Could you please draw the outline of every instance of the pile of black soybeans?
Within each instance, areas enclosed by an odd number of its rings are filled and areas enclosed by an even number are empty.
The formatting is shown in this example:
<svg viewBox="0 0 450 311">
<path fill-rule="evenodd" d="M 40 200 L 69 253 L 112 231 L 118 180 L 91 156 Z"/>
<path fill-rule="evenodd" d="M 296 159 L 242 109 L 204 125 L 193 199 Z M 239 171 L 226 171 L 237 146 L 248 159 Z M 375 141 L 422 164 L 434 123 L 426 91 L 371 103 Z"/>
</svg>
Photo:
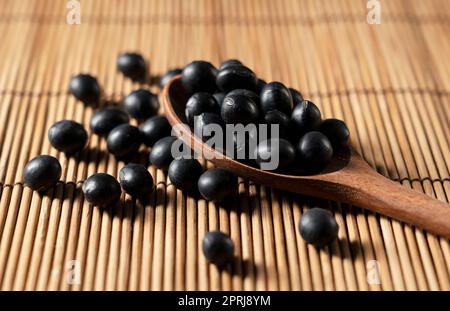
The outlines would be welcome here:
<svg viewBox="0 0 450 311">
<path fill-rule="evenodd" d="M 218 203 L 223 202 L 237 193 L 237 177 L 227 170 L 215 168 L 204 171 L 202 165 L 195 159 L 173 159 L 170 146 L 178 139 L 171 135 L 171 127 L 166 118 L 157 114 L 159 109 L 158 96 L 145 88 L 141 88 L 132 92 L 123 99 L 123 106 L 110 105 L 97 109 L 90 122 L 90 133 L 106 138 L 108 152 L 127 163 L 119 172 L 119 182 L 111 175 L 104 173 L 97 173 L 89 176 L 83 184 L 82 189 L 86 201 L 99 207 L 104 207 L 119 203 L 122 191 L 134 197 L 145 199 L 154 191 L 153 177 L 145 166 L 131 161 L 142 145 L 150 148 L 149 160 L 152 165 L 168 172 L 168 176 L 172 184 L 179 189 L 192 194 L 199 193 L 204 199 L 214 201 Z M 322 150 L 324 145 L 331 150 L 331 143 L 342 145 L 348 141 L 348 130 L 343 131 L 343 122 L 335 120 L 320 121 L 320 113 L 315 105 L 303 99 L 300 93 L 292 89 L 286 89 L 281 83 L 275 82 L 266 84 L 261 80 L 257 80 L 253 72 L 236 60 L 230 60 L 223 63 L 218 71 L 209 63 L 200 61 L 193 62 L 183 69 L 172 69 L 160 78 L 161 89 L 175 75 L 182 73 L 183 83 L 192 95 L 190 101 L 194 101 L 193 109 L 186 109 L 187 119 L 194 115 L 199 115 L 207 119 L 206 114 L 214 113 L 222 120 L 229 122 L 265 120 L 268 124 L 275 122 L 282 125 L 284 135 L 289 133 L 292 122 L 288 116 L 292 111 L 292 120 L 311 122 L 311 118 L 318 118 L 318 127 L 304 127 L 306 135 L 313 133 L 320 137 L 318 141 L 329 141 L 311 149 Z M 299 222 L 299 231 L 306 242 L 319 246 L 327 245 L 337 237 L 338 226 L 332 214 L 324 209 L 313 208 L 302 216 Z M 72 120 L 61 120 L 52 125 L 48 131 L 49 142 L 57 150 L 75 158 L 87 145 L 89 135 L 83 125 Z M 54 186 L 60 180 L 62 169 L 60 163 L 54 156 L 40 155 L 30 160 L 24 168 L 24 184 L 36 191 L 43 192 Z M 227 234 L 217 231 L 207 232 L 203 240 L 203 252 L 209 261 L 221 267 L 233 259 L 234 243 Z M 69 89 L 71 94 L 86 105 L 96 107 L 102 102 L 100 86 L 96 78 L 88 74 L 77 74 L 70 79 Z M 145 82 L 148 77 L 148 64 L 139 53 L 125 53 L 118 56 L 117 67 L 121 73 L 134 81 Z M 244 108 L 246 119 L 232 119 L 237 116 L 228 107 L 221 109 L 231 98 L 251 109 Z M 202 111 L 203 104 L 209 100 L 212 105 L 211 111 Z M 317 138 L 310 137 L 305 148 L 310 148 Z M 139 127 L 130 124 L 130 117 L 140 123 Z M 317 128 L 322 132 L 310 132 Z"/>
<path fill-rule="evenodd" d="M 241 148 L 245 157 L 236 159 L 248 164 L 263 168 L 263 164 L 271 161 L 271 154 L 279 154 L 279 161 L 276 170 L 288 174 L 316 174 L 325 169 L 332 159 L 333 153 L 338 152 L 347 145 L 349 138 L 349 130 L 343 121 L 336 119 L 330 119 L 322 120 L 321 113 L 317 106 L 312 102 L 304 99 L 301 93 L 276 81 L 268 83 L 256 77 L 253 71 L 237 60 L 227 60 L 217 70 L 210 62 L 200 61 L 195 61 L 187 65 L 182 72 L 182 83 L 184 88 L 190 96 L 186 104 L 185 114 L 187 122 L 198 135 L 206 125 L 213 124 L 218 125 L 223 128 L 223 133 L 226 133 L 225 125 L 256 125 L 243 136 L 231 132 L 234 145 L 233 157 Z M 259 124 L 266 124 L 269 130 L 264 133 L 264 139 L 260 139 Z M 278 125 L 278 133 L 272 133 L 269 127 L 274 124 Z M 249 139 L 259 142 L 255 149 L 250 149 L 256 144 L 250 144 Z M 208 140 L 209 136 L 201 138 Z M 226 146 L 224 141 L 221 147 Z"/>
</svg>

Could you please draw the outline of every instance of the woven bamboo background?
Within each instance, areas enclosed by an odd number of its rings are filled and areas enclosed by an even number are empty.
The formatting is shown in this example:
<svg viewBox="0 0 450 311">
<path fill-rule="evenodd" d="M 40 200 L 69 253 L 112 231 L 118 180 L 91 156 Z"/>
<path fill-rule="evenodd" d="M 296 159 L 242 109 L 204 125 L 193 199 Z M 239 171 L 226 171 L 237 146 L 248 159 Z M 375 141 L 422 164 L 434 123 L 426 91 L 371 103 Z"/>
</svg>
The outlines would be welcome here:
<svg viewBox="0 0 450 311">
<path fill-rule="evenodd" d="M 84 202 L 80 190 L 81 183 L 90 174 L 100 171 L 116 175 L 123 164 L 104 152 L 105 141 L 91 135 L 88 148 L 77 158 L 67 158 L 50 147 L 45 133 L 53 122 L 66 118 L 88 125 L 92 112 L 66 93 L 71 74 L 87 72 L 97 76 L 108 98 L 118 100 L 137 86 L 116 73 L 115 60 L 120 51 L 138 50 L 149 59 L 152 74 L 157 74 L 195 59 L 208 59 L 217 65 L 226 58 L 239 58 L 265 80 L 279 80 L 300 90 L 319 105 L 324 115 L 345 119 L 352 133 L 352 143 L 368 162 L 382 174 L 403 184 L 447 202 L 450 198 L 450 36 L 450 2 L 446 0 L 417 1 L 401 0 L 382 1 L 381 26 L 366 23 L 366 1 L 290 0 L 205 0 L 141 1 L 81 0 L 81 25 L 67 25 L 66 20 L 66 1 L 1 0 L 0 5 L 0 165 L 0 289 L 79 290 L 147 289 L 158 290 L 229 290 L 429 290 L 450 289 L 450 245 L 448 241 L 396 221 L 351 206 L 279 192 L 242 181 L 236 208 L 229 210 L 184 196 L 169 184 L 164 173 L 149 167 L 158 184 L 152 204 L 143 206 L 126 196 L 118 208 L 101 210 Z M 305 244 L 298 233 L 297 224 L 302 213 L 313 205 L 332 209 L 340 226 L 339 241 L 321 250 Z M 63 168 L 62 182 L 42 197 L 22 185 L 23 167 L 28 160 L 38 154 L 50 154 L 59 158 Z M 200 248 L 204 232 L 218 228 L 231 234 L 236 246 L 236 260 L 228 270 L 220 271 L 206 263 Z M 80 283 L 67 282 L 70 260 L 79 260 Z M 368 284 L 367 277 L 375 272 L 372 259 L 379 263 L 380 284 Z"/>
</svg>

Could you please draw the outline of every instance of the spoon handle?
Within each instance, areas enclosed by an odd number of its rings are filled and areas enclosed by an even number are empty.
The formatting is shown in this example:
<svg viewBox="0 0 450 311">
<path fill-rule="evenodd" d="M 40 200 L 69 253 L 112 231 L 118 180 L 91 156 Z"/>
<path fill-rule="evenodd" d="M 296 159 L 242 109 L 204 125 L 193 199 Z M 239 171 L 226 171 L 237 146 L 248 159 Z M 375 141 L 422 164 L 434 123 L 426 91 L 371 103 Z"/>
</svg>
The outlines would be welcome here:
<svg viewBox="0 0 450 311">
<path fill-rule="evenodd" d="M 434 199 L 427 195 L 407 188 L 397 183 L 392 181 L 373 171 L 368 171 L 358 174 L 354 174 L 343 184 L 330 183 L 325 186 L 327 192 L 333 193 L 343 201 L 405 222 L 446 238 L 450 238 L 450 204 Z"/>
</svg>

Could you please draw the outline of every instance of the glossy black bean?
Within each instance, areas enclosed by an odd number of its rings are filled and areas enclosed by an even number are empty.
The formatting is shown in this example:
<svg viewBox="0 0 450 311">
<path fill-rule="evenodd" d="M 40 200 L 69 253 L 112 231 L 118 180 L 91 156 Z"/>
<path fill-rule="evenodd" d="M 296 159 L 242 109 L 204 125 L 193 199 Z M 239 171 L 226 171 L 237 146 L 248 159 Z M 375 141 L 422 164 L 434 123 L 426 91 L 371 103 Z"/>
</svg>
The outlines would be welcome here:
<svg viewBox="0 0 450 311">
<path fill-rule="evenodd" d="M 70 155 L 71 154 L 81 151 L 85 146 L 88 139 L 88 134 L 84 128 L 81 124 L 71 120 L 63 120 L 57 122 L 50 127 L 48 131 L 48 137 L 51 145 L 56 149 Z"/>
<path fill-rule="evenodd" d="M 175 69 L 168 70 L 165 74 L 161 76 L 159 83 L 159 85 L 161 89 L 164 88 L 167 83 L 174 77 L 182 73 L 183 69 L 179 68 L 175 68 Z"/>
<path fill-rule="evenodd" d="M 310 131 L 315 131 L 319 130 L 321 122 L 321 115 L 320 111 L 316 105 L 310 101 L 306 100 L 297 105 L 294 109 L 291 116 L 291 121 L 292 131 L 296 134 L 298 138 Z"/>
<path fill-rule="evenodd" d="M 129 163 L 122 168 L 119 173 L 119 178 L 120 184 L 123 190 L 127 193 L 133 196 L 138 197 L 147 197 L 153 190 L 154 181 L 152 176 L 145 166 L 141 165 L 142 164 Z"/>
<path fill-rule="evenodd" d="M 110 132 L 107 138 L 107 148 L 109 152 L 116 156 L 121 157 L 126 156 L 138 150 L 141 144 L 142 140 L 140 132 L 138 128 L 129 124 L 121 124 L 110 131 Z"/>
<path fill-rule="evenodd" d="M 213 93 L 216 89 L 216 70 L 214 66 L 210 63 L 205 61 L 194 61 L 186 66 L 183 70 L 181 79 L 184 88 L 188 94 L 193 94 L 199 92 L 204 92 Z"/>
<path fill-rule="evenodd" d="M 218 115 L 214 113 L 202 113 L 202 114 L 196 117 L 194 125 L 194 134 L 199 137 L 203 139 L 202 140 L 206 141 L 213 137 L 215 135 L 216 135 L 218 130 L 217 127 L 218 126 L 223 130 L 224 126 L 223 122 L 219 115 Z M 211 129 L 211 133 L 209 136 L 207 129 L 204 127 L 208 125 L 214 125 L 209 129 Z"/>
<path fill-rule="evenodd" d="M 171 151 L 172 145 L 177 139 L 173 136 L 169 136 L 161 139 L 156 142 L 152 148 L 149 155 L 149 159 L 151 164 L 158 168 L 163 170 L 167 170 L 170 164 L 174 158 Z"/>
<path fill-rule="evenodd" d="M 230 197 L 236 194 L 238 184 L 237 181 L 237 177 L 232 173 L 224 169 L 218 168 L 214 168 L 206 171 L 201 175 L 198 181 L 198 188 L 200 193 L 204 199 L 212 201 L 221 202 Z"/>
<path fill-rule="evenodd" d="M 206 234 L 203 239 L 202 246 L 203 252 L 208 261 L 215 264 L 220 267 L 224 266 L 228 263 L 232 262 L 234 253 L 234 244 L 230 237 L 224 233 L 217 231 L 211 231 Z"/>
<path fill-rule="evenodd" d="M 213 96 L 218 104 L 219 107 L 221 107 L 224 97 L 225 99 L 226 93 L 224 92 L 216 92 L 218 93 L 214 93 Z"/>
<path fill-rule="evenodd" d="M 99 135 L 104 136 L 108 135 L 111 130 L 119 125 L 123 124 L 128 123 L 130 119 L 127 113 L 122 109 L 118 107 L 114 106 L 110 106 L 102 109 L 94 113 L 91 119 L 90 124 L 90 128 L 95 134 Z"/>
<path fill-rule="evenodd" d="M 291 114 L 293 106 L 293 102 L 291 94 L 289 90 L 282 83 L 278 82 L 271 82 L 264 85 L 260 94 L 261 108 L 265 114 L 266 113 L 272 110 L 277 110 L 289 115 Z"/>
<path fill-rule="evenodd" d="M 256 122 L 258 118 L 259 114 L 257 105 L 251 98 L 244 95 L 228 95 L 224 99 L 221 108 L 221 116 L 225 123 L 230 124 L 247 124 Z"/>
<path fill-rule="evenodd" d="M 256 92 L 259 96 L 260 95 L 262 90 L 267 83 L 266 81 L 262 79 L 258 79 L 257 84 Z"/>
<path fill-rule="evenodd" d="M 61 176 L 62 170 L 61 166 L 58 160 L 52 156 L 46 155 L 41 155 L 34 158 L 27 163 L 24 169 L 24 184 L 34 190 L 39 191 L 44 191 L 53 186 L 58 182 Z"/>
<path fill-rule="evenodd" d="M 343 121 L 336 119 L 326 119 L 321 123 L 320 128 L 320 132 L 324 134 L 330 141 L 333 147 L 337 149 L 348 144 L 350 134 L 347 125 Z"/>
<path fill-rule="evenodd" d="M 336 239 L 338 235 L 339 227 L 335 219 L 332 214 L 328 211 L 320 208 L 313 208 L 304 214 L 303 214 L 299 222 L 299 230 L 301 235 L 306 242 L 320 247 L 324 246 L 331 243 Z"/>
<path fill-rule="evenodd" d="M 211 94 L 204 92 L 200 92 L 192 95 L 188 100 L 186 104 L 185 113 L 186 118 L 189 125 L 193 126 L 194 122 L 194 117 L 206 112 L 216 113 L 220 113 L 219 105 L 215 99 Z"/>
<path fill-rule="evenodd" d="M 126 109 L 130 116 L 138 120 L 144 120 L 157 114 L 159 109 L 159 104 L 157 95 L 153 93 L 146 89 L 139 89 L 132 92 L 124 98 L 124 105 Z"/>
<path fill-rule="evenodd" d="M 293 101 L 293 105 L 294 107 L 301 103 L 304 99 L 302 94 L 297 90 L 293 88 L 289 88 L 289 90 L 291 94 Z"/>
<path fill-rule="evenodd" d="M 120 72 L 125 76 L 135 81 L 139 81 L 141 82 L 145 81 L 147 70 L 147 64 L 145 60 L 141 54 L 135 53 L 123 53 L 118 56 L 117 61 L 117 67 Z"/>
<path fill-rule="evenodd" d="M 170 165 L 168 171 L 168 176 L 173 185 L 177 188 L 184 191 L 189 192 L 195 192 L 197 189 L 197 185 L 199 177 L 203 173 L 203 169 L 200 163 L 195 159 L 184 159 L 182 158 L 173 160 Z"/>
<path fill-rule="evenodd" d="M 154 145 L 158 140 L 164 137 L 170 136 L 172 128 L 166 117 L 158 115 L 159 116 L 154 116 L 150 118 L 140 125 L 139 130 L 140 128 L 142 139 L 144 144 L 150 147 Z"/>
<path fill-rule="evenodd" d="M 243 66 L 242 62 L 236 59 L 229 59 L 223 62 L 222 62 L 219 68 L 219 70 L 232 66 Z"/>
<path fill-rule="evenodd" d="M 295 160 L 296 155 L 295 151 L 295 147 L 288 141 L 284 139 L 280 138 L 273 138 L 261 142 L 255 150 L 255 159 L 262 169 L 269 170 L 284 170 L 290 167 L 290 166 Z M 270 161 L 270 163 L 274 163 L 270 167 L 264 167 L 264 164 L 268 165 Z"/>
<path fill-rule="evenodd" d="M 248 68 L 244 66 L 230 66 L 223 69 L 219 70 L 217 74 L 216 81 L 217 86 L 220 90 L 225 92 L 229 92 L 235 89 L 246 89 L 250 90 L 255 91 L 257 87 L 257 80 L 256 76 L 253 71 Z"/>
<path fill-rule="evenodd" d="M 271 125 L 278 125 L 278 137 L 282 138 L 286 137 L 289 129 L 290 122 L 290 118 L 282 112 L 277 110 L 273 110 L 268 112 L 264 115 L 264 121 L 268 126 L 268 136 L 266 137 L 277 138 L 277 136 L 271 129 Z"/>
<path fill-rule="evenodd" d="M 324 169 L 330 162 L 332 158 L 333 153 L 333 149 L 331 144 L 327 137 L 321 133 L 316 131 L 312 131 L 305 134 L 300 140 L 297 147 L 297 154 L 299 162 L 303 167 L 305 172 L 311 174 L 318 173 Z"/>
<path fill-rule="evenodd" d="M 104 173 L 97 173 L 92 175 L 83 183 L 82 190 L 86 201 L 92 204 L 97 206 L 104 207 L 115 203 L 119 201 L 121 193 L 121 188 L 119 182 L 112 176 L 108 174 Z"/>
<path fill-rule="evenodd" d="M 241 95 L 249 97 L 257 106 L 258 108 L 260 103 L 260 99 L 259 95 L 254 92 L 250 90 L 242 89 L 235 89 L 226 94 L 227 96 L 230 95 Z"/>
<path fill-rule="evenodd" d="M 77 99 L 81 101 L 85 104 L 94 106 L 98 104 L 100 100 L 101 92 L 100 86 L 96 78 L 88 74 L 79 74 L 72 77 L 69 84 L 69 89 L 72 95 L 74 95 Z"/>
</svg>

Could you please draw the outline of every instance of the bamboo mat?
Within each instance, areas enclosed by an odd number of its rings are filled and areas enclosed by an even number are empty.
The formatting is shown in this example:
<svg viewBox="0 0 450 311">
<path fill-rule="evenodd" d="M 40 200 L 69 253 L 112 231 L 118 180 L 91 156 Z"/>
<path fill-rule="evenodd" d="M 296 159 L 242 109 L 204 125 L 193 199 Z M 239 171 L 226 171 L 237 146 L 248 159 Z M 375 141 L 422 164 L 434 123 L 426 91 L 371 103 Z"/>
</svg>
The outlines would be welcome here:
<svg viewBox="0 0 450 311">
<path fill-rule="evenodd" d="M 150 60 L 151 73 L 155 75 L 195 59 L 207 59 L 217 65 L 226 58 L 239 58 L 265 80 L 279 80 L 298 89 L 320 106 L 325 116 L 345 119 L 350 129 L 353 145 L 373 167 L 385 176 L 446 202 L 450 200 L 450 36 L 450 2 L 445 0 L 421 1 L 381 0 L 381 25 L 369 25 L 366 21 L 366 1 L 227 0 L 215 1 L 202 0 L 142 1 L 81 0 L 81 25 L 67 25 L 66 20 L 66 1 L 1 0 L 0 5 L 0 191 L 0 289 L 37 290 L 195 290 L 450 290 L 450 245 L 448 241 L 396 221 L 348 205 L 276 191 L 241 180 L 236 207 L 228 210 L 207 202 L 186 197 L 169 183 L 164 173 L 149 167 L 158 184 L 154 200 L 145 207 L 126 195 L 118 208 L 101 210 L 84 202 L 80 190 L 81 182 L 94 172 L 107 172 L 116 176 L 123 164 L 105 152 L 105 141 L 91 135 L 88 149 L 77 158 L 67 158 L 50 147 L 45 134 L 50 125 L 64 118 L 81 122 L 87 127 L 93 110 L 82 105 L 66 92 L 71 74 L 87 72 L 97 76 L 108 99 L 119 100 L 136 86 L 116 72 L 115 61 L 119 52 L 137 50 Z M 339 241 L 321 250 L 304 243 L 296 228 L 301 214 L 313 205 L 333 210 L 340 226 Z M 22 169 L 28 160 L 38 154 L 50 154 L 59 158 L 63 168 L 62 182 L 42 197 L 22 185 Z M 215 229 L 229 232 L 236 245 L 236 260 L 228 270 L 220 271 L 206 263 L 201 251 L 201 241 L 206 231 Z"/>
</svg>

